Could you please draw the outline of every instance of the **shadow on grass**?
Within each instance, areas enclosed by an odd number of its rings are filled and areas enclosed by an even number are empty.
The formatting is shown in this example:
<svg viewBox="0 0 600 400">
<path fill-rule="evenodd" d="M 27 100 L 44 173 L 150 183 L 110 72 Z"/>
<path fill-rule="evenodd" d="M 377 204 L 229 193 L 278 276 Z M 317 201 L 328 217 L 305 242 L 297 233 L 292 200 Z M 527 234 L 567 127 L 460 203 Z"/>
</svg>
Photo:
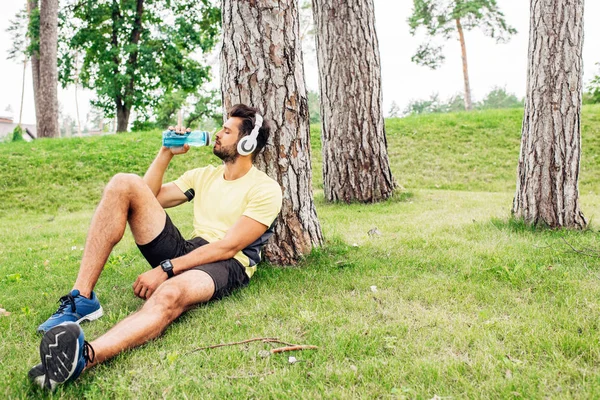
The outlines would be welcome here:
<svg viewBox="0 0 600 400">
<path fill-rule="evenodd" d="M 365 207 L 383 205 L 388 205 L 398 203 L 408 202 L 410 200 L 415 196 L 413 192 L 398 189 L 393 192 L 393 195 L 389 198 L 380 202 L 370 203 L 365 203 L 357 201 L 345 202 L 341 201 L 335 202 L 329 202 L 325 200 L 324 194 L 322 190 L 315 192 L 314 198 L 316 206 L 338 206 L 342 207 L 349 206 L 354 206 Z"/>
<path fill-rule="evenodd" d="M 326 239 L 323 247 L 316 247 L 307 255 L 300 259 L 298 263 L 294 265 L 276 265 L 269 262 L 265 261 L 260 264 L 259 268 L 263 270 L 275 271 L 301 269 L 310 269 L 316 271 L 334 268 L 342 268 L 353 267 L 356 263 L 347 260 L 359 251 L 359 248 L 346 243 L 340 236 L 336 236 Z"/>
<path fill-rule="evenodd" d="M 506 231 L 516 233 L 533 233 L 548 234 L 553 236 L 576 235 L 589 233 L 593 232 L 588 223 L 588 227 L 582 230 L 578 230 L 565 228 L 552 228 L 543 223 L 535 225 L 527 223 L 522 219 L 513 217 L 506 218 L 508 219 L 498 218 L 491 218 L 489 222 L 495 227 L 501 231 Z"/>
</svg>

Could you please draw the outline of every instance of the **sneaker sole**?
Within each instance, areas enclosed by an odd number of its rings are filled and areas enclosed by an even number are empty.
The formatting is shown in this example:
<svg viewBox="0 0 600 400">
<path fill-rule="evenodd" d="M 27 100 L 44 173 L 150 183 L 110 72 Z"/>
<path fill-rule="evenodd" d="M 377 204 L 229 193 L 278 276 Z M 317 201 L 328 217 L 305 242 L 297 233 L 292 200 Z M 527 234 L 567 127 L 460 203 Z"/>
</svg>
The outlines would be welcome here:
<svg viewBox="0 0 600 400">
<path fill-rule="evenodd" d="M 75 323 L 79 324 L 84 321 L 90 321 L 90 322 L 98 319 L 103 316 L 103 309 L 101 305 L 100 308 L 97 310 L 91 313 L 86 315 L 80 319 L 75 322 Z"/>
<path fill-rule="evenodd" d="M 28 374 L 29 379 L 34 383 L 39 386 L 39 387 L 44 388 L 45 378 L 45 369 L 44 371 L 43 365 L 39 364 L 31 368 L 31 369 Z"/>
<path fill-rule="evenodd" d="M 86 321 L 90 322 L 98 319 L 103 316 L 103 309 L 101 305 L 100 308 L 97 310 L 91 313 L 86 315 L 79 319 L 75 321 L 68 321 L 62 322 L 58 324 L 47 330 L 43 329 L 37 329 L 37 333 L 42 334 L 44 334 L 54 327 L 57 326 L 67 323 L 74 323 L 79 324 L 84 321 Z"/>
<path fill-rule="evenodd" d="M 67 326 L 59 325 L 49 330 L 44 336 L 40 345 L 40 356 L 45 372 L 45 387 L 53 390 L 57 384 L 64 383 L 72 376 L 75 371 L 79 357 L 80 346 L 78 341 L 79 335 L 68 329 Z"/>
</svg>

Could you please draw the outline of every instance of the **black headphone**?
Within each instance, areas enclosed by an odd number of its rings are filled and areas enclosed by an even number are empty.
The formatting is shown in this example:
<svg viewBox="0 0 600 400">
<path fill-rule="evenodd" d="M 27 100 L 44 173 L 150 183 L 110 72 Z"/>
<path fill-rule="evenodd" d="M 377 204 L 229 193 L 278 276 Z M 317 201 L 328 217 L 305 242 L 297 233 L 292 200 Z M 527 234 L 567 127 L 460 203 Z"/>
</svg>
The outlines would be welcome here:
<svg viewBox="0 0 600 400">
<path fill-rule="evenodd" d="M 257 146 L 257 138 L 258 134 L 263 122 L 263 118 L 258 112 L 255 116 L 255 125 L 250 135 L 244 137 L 239 141 L 237 146 L 237 150 L 239 154 L 245 156 L 249 155 L 256 150 Z"/>
</svg>

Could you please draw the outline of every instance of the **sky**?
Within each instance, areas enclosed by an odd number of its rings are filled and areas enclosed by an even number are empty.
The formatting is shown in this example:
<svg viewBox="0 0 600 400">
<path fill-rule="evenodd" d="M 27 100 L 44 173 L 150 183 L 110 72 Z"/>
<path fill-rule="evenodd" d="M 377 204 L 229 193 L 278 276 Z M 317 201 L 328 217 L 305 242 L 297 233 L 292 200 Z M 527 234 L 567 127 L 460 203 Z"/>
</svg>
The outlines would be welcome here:
<svg viewBox="0 0 600 400">
<path fill-rule="evenodd" d="M 375 0 L 376 30 L 378 35 L 382 69 L 383 110 L 386 116 L 394 102 L 403 110 L 411 100 L 424 99 L 435 93 L 445 99 L 464 90 L 459 40 L 446 41 L 444 53 L 447 58 L 443 66 L 435 71 L 412 63 L 410 59 L 423 39 L 423 35 L 414 37 L 410 35 L 407 21 L 412 9 L 412 0 Z M 481 100 L 493 87 L 503 87 L 520 97 L 525 96 L 529 22 L 529 0 L 498 0 L 498 5 L 505 15 L 507 22 L 519 31 L 507 44 L 496 44 L 494 40 L 486 37 L 480 30 L 465 32 L 472 95 L 474 101 Z M 15 121 L 19 119 L 23 65 L 7 58 L 11 38 L 5 29 L 25 1 L 4 1 L 0 21 L 0 115 L 7 114 L 6 107 L 11 106 Z M 584 63 L 584 83 L 590 81 L 595 74 L 600 74 L 600 51 L 597 45 L 600 41 L 600 25 L 592 17 L 600 15 L 600 1 L 587 0 L 585 4 L 584 43 L 583 59 Z M 30 67 L 25 75 L 25 91 L 23 115 L 23 123 L 35 123 L 35 116 Z M 75 90 L 71 87 L 66 89 L 59 88 L 59 102 L 63 114 L 76 118 Z M 305 57 L 305 80 L 309 90 L 318 91 L 318 74 L 316 58 L 308 53 Z M 89 100 L 94 97 L 92 92 L 78 89 L 80 116 L 83 123 L 89 110 Z M 218 77 L 218 64 L 213 69 L 215 84 Z M 211 57 L 212 60 L 218 61 L 218 57 Z"/>
</svg>

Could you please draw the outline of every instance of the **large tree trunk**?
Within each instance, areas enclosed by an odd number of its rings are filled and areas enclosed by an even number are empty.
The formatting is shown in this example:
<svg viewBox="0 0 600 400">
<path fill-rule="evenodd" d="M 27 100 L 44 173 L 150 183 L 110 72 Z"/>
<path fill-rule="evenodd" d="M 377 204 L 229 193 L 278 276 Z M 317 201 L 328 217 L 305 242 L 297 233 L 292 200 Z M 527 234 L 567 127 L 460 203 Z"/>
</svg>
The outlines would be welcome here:
<svg viewBox="0 0 600 400">
<path fill-rule="evenodd" d="M 36 126 L 39 127 L 40 120 L 40 111 L 39 102 L 40 98 L 39 81 L 39 51 L 34 51 L 31 55 L 32 80 L 34 96 L 34 102 L 36 118 Z M 31 24 L 32 13 L 36 10 L 38 10 L 38 0 L 28 0 L 27 6 L 28 6 L 29 23 Z"/>
<path fill-rule="evenodd" d="M 58 120 L 58 105 L 57 90 L 58 84 L 57 61 L 58 9 L 58 0 L 41 0 L 40 9 L 40 40 L 39 87 L 39 100 L 37 137 L 58 137 L 60 132 Z"/>
<path fill-rule="evenodd" d="M 462 25 L 459 18 L 457 18 L 456 21 L 457 30 L 459 35 L 459 39 L 461 47 L 461 52 L 463 68 L 464 92 L 464 96 L 465 110 L 469 111 L 472 110 L 472 102 L 468 69 L 467 56 L 465 39 L 463 30 Z"/>
<path fill-rule="evenodd" d="M 373 0 L 312 0 L 313 12 L 316 27 L 317 49 L 319 72 L 322 126 L 323 168 L 324 191 L 327 201 L 344 201 L 375 202 L 391 197 L 394 187 L 394 181 L 390 169 L 382 108 L 380 55 L 375 27 Z"/>
<path fill-rule="evenodd" d="M 116 105 L 117 113 L 117 132 L 127 132 L 128 126 L 129 117 L 130 117 L 131 108 L 123 105 L 120 99 L 117 99 Z"/>
<path fill-rule="evenodd" d="M 242 103 L 259 108 L 271 123 L 272 133 L 265 149 L 256 159 L 256 166 L 278 181 L 283 190 L 283 204 L 273 238 L 266 247 L 265 256 L 272 262 L 279 264 L 293 264 L 303 255 L 309 252 L 313 246 L 321 246 L 323 238 L 313 199 L 307 98 L 299 37 L 297 0 L 257 0 L 249 1 L 223 0 L 222 24 L 223 34 L 223 43 L 221 55 L 221 81 L 224 106 L 226 110 L 236 103 Z"/>
<path fill-rule="evenodd" d="M 527 223 L 558 227 L 585 228 L 586 221 L 579 207 L 578 181 L 580 158 L 580 121 L 582 94 L 583 0 L 537 0 L 531 2 L 528 75 L 526 103 L 522 129 L 522 136 L 517 185 L 512 211 L 516 217 L 524 219 Z"/>
</svg>

